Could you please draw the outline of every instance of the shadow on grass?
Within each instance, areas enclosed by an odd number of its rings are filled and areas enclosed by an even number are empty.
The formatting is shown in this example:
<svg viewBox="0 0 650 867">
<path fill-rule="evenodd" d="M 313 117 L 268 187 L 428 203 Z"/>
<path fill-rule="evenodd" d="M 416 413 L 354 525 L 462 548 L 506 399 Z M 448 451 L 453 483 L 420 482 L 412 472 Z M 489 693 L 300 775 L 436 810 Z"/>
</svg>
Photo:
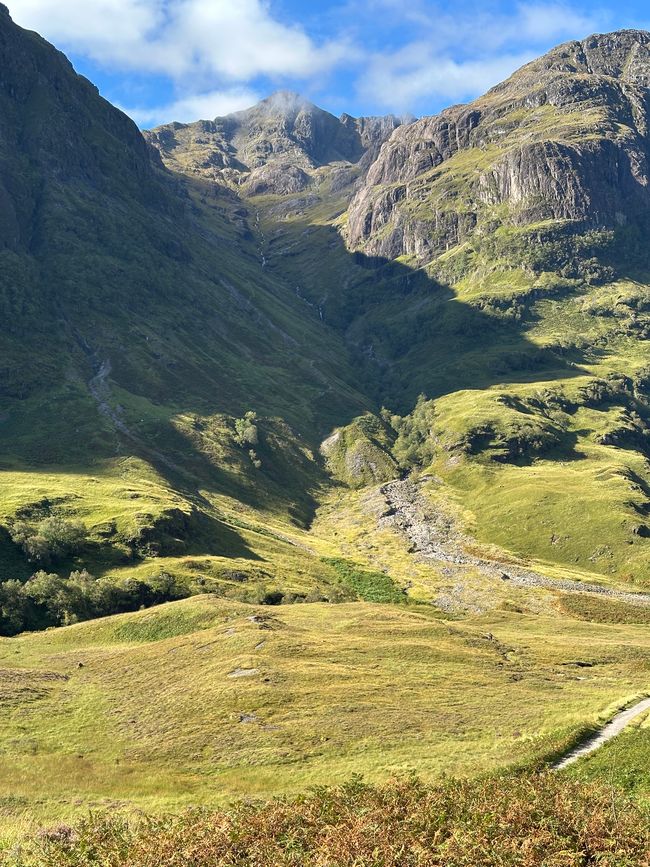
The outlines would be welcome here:
<svg viewBox="0 0 650 867">
<path fill-rule="evenodd" d="M 503 382 L 545 382 L 583 375 L 576 352 L 570 359 L 562 351 L 536 345 L 525 336 L 526 322 L 515 322 L 458 300 L 452 288 L 431 278 L 424 270 L 411 268 L 400 263 L 347 251 L 338 233 L 329 226 L 311 226 L 308 247 L 297 253 L 271 255 L 264 273 L 285 286 L 281 301 L 295 308 L 294 315 L 330 338 L 333 346 L 342 338 L 346 348 L 345 368 L 351 390 L 368 396 L 372 411 L 384 405 L 403 413 L 410 412 L 420 394 L 433 399 L 457 390 L 483 388 Z M 284 503 L 296 524 L 309 527 L 317 502 L 316 491 L 327 479 L 316 448 L 333 426 L 345 425 L 360 413 L 356 400 L 340 401 L 341 382 L 325 365 L 318 372 L 330 382 L 330 393 L 321 389 L 310 408 L 311 421 L 303 431 L 316 459 L 304 462 L 296 451 L 289 457 L 260 444 L 262 467 L 258 473 L 235 475 L 226 471 L 169 425 L 163 434 L 165 446 L 181 466 L 185 480 L 159 464 L 157 468 L 175 488 L 183 488 L 191 499 L 193 480 L 199 480 L 204 488 L 226 494 L 256 509 L 272 508 Z M 275 348 L 277 370 L 285 369 L 275 388 L 278 406 L 291 400 L 292 379 L 301 371 L 297 360 L 291 377 L 286 376 L 286 343 L 278 338 Z M 205 395 L 185 396 L 181 412 L 214 413 L 228 410 L 220 401 L 206 402 Z M 575 440 L 556 449 L 564 461 L 577 458 L 571 452 Z M 259 396 L 253 389 L 247 398 L 250 409 L 260 406 Z M 299 342 L 293 353 L 308 358 L 309 345 Z M 316 270 L 311 259 L 327 248 L 328 254 Z M 300 294 L 289 287 L 301 276 Z M 221 393 L 219 378 L 214 379 L 214 395 Z M 211 362 L 206 360 L 204 375 L 210 376 Z M 305 399 L 296 392 L 296 406 Z M 242 346 L 243 357 L 251 346 Z"/>
<path fill-rule="evenodd" d="M 112 363 L 110 383 L 143 400 L 142 411 L 149 414 L 153 437 L 110 430 L 106 418 L 95 424 L 97 408 L 85 410 L 83 439 L 89 459 L 132 454 L 152 465 L 167 484 L 217 523 L 222 519 L 210 501 L 211 494 L 226 495 L 247 506 L 289 516 L 297 525 L 310 526 L 319 488 L 328 481 L 317 447 L 334 426 L 344 425 L 366 410 L 377 411 L 382 404 L 403 414 L 411 411 L 420 393 L 432 399 L 458 390 L 483 388 L 503 382 L 540 382 L 580 375 L 579 359 L 532 343 L 524 333 L 528 324 L 461 302 L 449 286 L 399 262 L 349 252 L 333 227 L 310 225 L 308 239 L 296 250 L 272 253 L 262 262 L 251 225 L 230 244 L 179 220 L 176 230 L 188 248 L 181 262 L 163 245 L 155 257 L 126 237 L 123 246 L 112 236 L 110 262 L 95 262 L 97 289 L 89 308 L 78 294 L 87 283 L 86 265 L 96 257 L 97 237 L 71 210 L 78 243 L 66 274 L 66 291 L 57 292 L 54 312 L 60 323 L 58 352 L 68 351 L 85 383 L 96 375 L 92 360 Z M 176 428 L 171 417 L 191 413 L 203 419 L 219 413 L 239 417 L 252 408 L 260 417 L 259 471 L 248 466 L 238 471 Z M 74 450 L 82 457 L 75 425 L 61 424 L 58 454 Z M 297 436 L 281 448 L 271 419 L 282 419 Z M 147 216 L 147 231 L 167 236 L 170 228 L 154 214 Z M 18 460 L 22 449 L 18 436 L 8 447 Z M 245 550 L 245 543 L 227 539 L 231 550 Z M 113 235 L 127 229 L 111 223 Z M 131 289 L 127 277 L 138 270 Z"/>
</svg>

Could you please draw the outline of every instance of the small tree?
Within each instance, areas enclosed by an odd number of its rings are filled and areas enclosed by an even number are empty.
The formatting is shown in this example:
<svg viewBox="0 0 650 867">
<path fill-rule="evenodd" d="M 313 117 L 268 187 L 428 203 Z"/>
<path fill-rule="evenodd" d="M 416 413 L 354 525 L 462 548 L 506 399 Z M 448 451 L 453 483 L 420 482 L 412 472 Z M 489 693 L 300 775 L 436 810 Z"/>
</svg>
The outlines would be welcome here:
<svg viewBox="0 0 650 867">
<path fill-rule="evenodd" d="M 242 447 L 258 445 L 259 437 L 257 423 L 257 417 L 256 413 L 252 411 L 248 411 L 243 418 L 235 419 L 235 442 Z"/>
<path fill-rule="evenodd" d="M 33 626 L 32 607 L 29 599 L 24 592 L 23 584 L 19 580 L 11 579 L 0 584 L 0 634 L 7 636 L 15 635 Z"/>
<path fill-rule="evenodd" d="M 76 521 L 70 521 L 60 517 L 52 516 L 39 524 L 39 535 L 44 538 L 50 547 L 51 555 L 57 559 L 78 551 L 85 543 L 87 538 L 87 531 L 83 523 Z"/>
<path fill-rule="evenodd" d="M 78 586 L 57 575 L 41 570 L 33 575 L 24 586 L 24 592 L 42 611 L 47 625 L 61 625 L 77 621 L 84 608 L 83 592 Z"/>
</svg>

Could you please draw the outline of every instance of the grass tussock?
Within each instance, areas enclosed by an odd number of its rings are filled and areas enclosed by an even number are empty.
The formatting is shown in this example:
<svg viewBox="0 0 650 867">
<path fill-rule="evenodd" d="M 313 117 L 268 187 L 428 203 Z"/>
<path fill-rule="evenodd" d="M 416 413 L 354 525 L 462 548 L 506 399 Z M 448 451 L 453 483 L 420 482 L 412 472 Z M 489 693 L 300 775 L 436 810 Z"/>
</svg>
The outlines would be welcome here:
<svg viewBox="0 0 650 867">
<path fill-rule="evenodd" d="M 497 867 L 584 867 L 640 867 L 650 864 L 650 835 L 648 817 L 641 808 L 614 791 L 599 786 L 574 783 L 553 775 L 531 776 L 522 775 L 472 781 L 447 780 L 435 786 L 426 786 L 416 779 L 400 779 L 378 788 L 356 779 L 338 788 L 319 789 L 294 801 L 275 801 L 261 805 L 241 804 L 226 812 L 189 812 L 181 816 L 133 821 L 124 816 L 93 815 L 75 828 L 60 826 L 41 833 L 15 863 L 27 867 L 72 867 L 95 865 L 108 867 L 199 867 L 247 865 L 258 867 L 335 867 Z"/>
</svg>

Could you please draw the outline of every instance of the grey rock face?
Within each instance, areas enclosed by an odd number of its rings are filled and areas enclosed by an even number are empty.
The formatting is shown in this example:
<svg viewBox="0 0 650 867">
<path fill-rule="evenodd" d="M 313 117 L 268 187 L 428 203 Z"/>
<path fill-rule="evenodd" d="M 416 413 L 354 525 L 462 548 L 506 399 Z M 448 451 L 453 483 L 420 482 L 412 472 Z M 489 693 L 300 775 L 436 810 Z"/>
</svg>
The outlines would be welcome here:
<svg viewBox="0 0 650 867">
<path fill-rule="evenodd" d="M 401 124 L 413 122 L 414 118 L 404 120 L 398 118 L 393 115 L 355 118 L 343 113 L 339 122 L 346 128 L 350 129 L 354 138 L 358 141 L 358 148 L 361 152 L 360 161 L 365 169 L 369 168 L 375 161 L 383 144 Z"/>
<path fill-rule="evenodd" d="M 278 162 L 266 164 L 255 169 L 250 173 L 248 181 L 248 191 L 250 195 L 258 195 L 269 193 L 283 195 L 301 192 L 308 188 L 311 183 L 311 178 L 305 171 L 297 166 Z"/>
<path fill-rule="evenodd" d="M 313 182 L 316 169 L 331 165 L 358 166 L 363 173 L 374 161 L 382 144 L 402 122 L 395 117 L 354 118 L 348 115 L 337 118 L 294 93 L 281 91 L 250 108 L 212 121 L 199 121 L 189 124 L 171 123 L 144 134 L 169 167 L 191 172 L 210 180 L 231 182 L 245 186 L 244 192 L 250 195 L 269 194 L 285 195 L 303 191 Z M 345 176 L 338 170 L 338 189 L 351 184 L 359 176 L 357 171 Z"/>
<path fill-rule="evenodd" d="M 565 44 L 525 67 L 469 106 L 454 106 L 439 115 L 398 127 L 384 144 L 350 206 L 347 233 L 348 245 L 372 255 L 432 257 L 456 245 L 487 222 L 520 225 L 549 220 L 571 221 L 585 227 L 616 227 L 650 207 L 649 137 L 650 97 L 650 34 L 643 31 L 623 31 Z"/>
</svg>

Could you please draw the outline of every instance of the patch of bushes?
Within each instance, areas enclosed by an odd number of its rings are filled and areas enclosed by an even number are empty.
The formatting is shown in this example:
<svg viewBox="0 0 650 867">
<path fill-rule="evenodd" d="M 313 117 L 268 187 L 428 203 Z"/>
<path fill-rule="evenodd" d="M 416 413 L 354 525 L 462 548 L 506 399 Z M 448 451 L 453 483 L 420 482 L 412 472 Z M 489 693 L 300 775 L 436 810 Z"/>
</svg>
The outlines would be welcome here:
<svg viewBox="0 0 650 867">
<path fill-rule="evenodd" d="M 574 227 L 546 227 L 523 232 L 515 232 L 503 229 L 474 241 L 480 252 L 488 261 L 503 260 L 511 262 L 534 273 L 555 272 L 562 278 L 581 281 L 593 285 L 609 282 L 615 277 L 617 260 L 613 253 L 616 243 L 616 237 L 614 231 L 575 231 Z"/>
<path fill-rule="evenodd" d="M 477 454 L 490 448 L 490 455 L 493 460 L 500 462 L 510 462 L 542 456 L 566 444 L 566 432 L 561 426 L 543 418 L 535 417 L 524 419 L 516 417 L 510 419 L 500 428 L 489 425 L 469 430 L 465 436 L 466 450 L 471 454 Z"/>
<path fill-rule="evenodd" d="M 500 776 L 476 781 L 448 780 L 430 787 L 414 778 L 395 781 L 380 787 L 368 785 L 357 778 L 338 788 L 321 788 L 295 800 L 279 800 L 264 804 L 242 803 L 225 812 L 195 811 L 159 819 L 133 819 L 121 814 L 94 814 L 75 828 L 63 824 L 43 832 L 23 849 L 22 867 L 128 867 L 174 867 L 187 864 L 205 867 L 290 867 L 471 867 L 587 867 L 631 867 L 647 863 L 650 835 L 647 811 L 610 787 L 572 782 L 559 775 Z"/>
<path fill-rule="evenodd" d="M 333 568 L 340 583 L 357 597 L 365 601 L 377 603 L 403 603 L 407 600 L 404 592 L 396 585 L 390 576 L 385 573 L 363 569 L 351 562 L 341 558 L 323 558 L 323 561 Z"/>
<path fill-rule="evenodd" d="M 435 403 L 427 399 L 424 394 L 420 394 L 413 410 L 409 415 L 402 417 L 396 415 L 390 416 L 390 424 L 397 433 L 393 451 L 400 465 L 407 468 L 411 468 L 420 465 L 425 465 L 432 460 L 439 442 L 434 432 L 436 419 Z"/>
<path fill-rule="evenodd" d="M 626 403 L 632 394 L 634 385 L 632 380 L 622 374 L 612 373 L 603 379 L 595 378 L 579 389 L 579 404 L 587 407 L 598 408 L 613 403 Z"/>
<path fill-rule="evenodd" d="M 235 432 L 233 438 L 236 444 L 242 448 L 248 448 L 248 454 L 252 464 L 258 470 L 262 468 L 262 463 L 254 447 L 258 445 L 259 441 L 259 432 L 257 415 L 254 411 L 249 411 L 241 418 L 235 419 Z"/>
<path fill-rule="evenodd" d="M 644 399 L 650 398 L 650 366 L 645 366 L 637 372 L 634 378 L 634 387 L 636 395 L 641 398 Z"/>
<path fill-rule="evenodd" d="M 13 541 L 21 547 L 31 562 L 37 562 L 44 566 L 60 561 L 80 551 L 87 542 L 87 530 L 83 523 L 69 520 L 57 515 L 51 515 L 35 523 L 22 520 L 15 521 L 10 529 L 10 534 Z"/>
<path fill-rule="evenodd" d="M 163 572 L 145 582 L 139 580 L 127 579 L 118 583 L 108 578 L 97 579 L 84 570 L 73 572 L 66 578 L 40 570 L 24 583 L 17 580 L 9 580 L 0 584 L 0 635 L 9 636 L 25 631 L 34 631 L 100 617 L 137 610 L 188 596 L 190 591 L 170 574 Z"/>
<path fill-rule="evenodd" d="M 234 439 L 237 444 L 242 447 L 251 446 L 257 446 L 259 439 L 259 435 L 256 412 L 251 411 L 247 411 L 243 417 L 235 420 L 235 430 Z"/>
</svg>

